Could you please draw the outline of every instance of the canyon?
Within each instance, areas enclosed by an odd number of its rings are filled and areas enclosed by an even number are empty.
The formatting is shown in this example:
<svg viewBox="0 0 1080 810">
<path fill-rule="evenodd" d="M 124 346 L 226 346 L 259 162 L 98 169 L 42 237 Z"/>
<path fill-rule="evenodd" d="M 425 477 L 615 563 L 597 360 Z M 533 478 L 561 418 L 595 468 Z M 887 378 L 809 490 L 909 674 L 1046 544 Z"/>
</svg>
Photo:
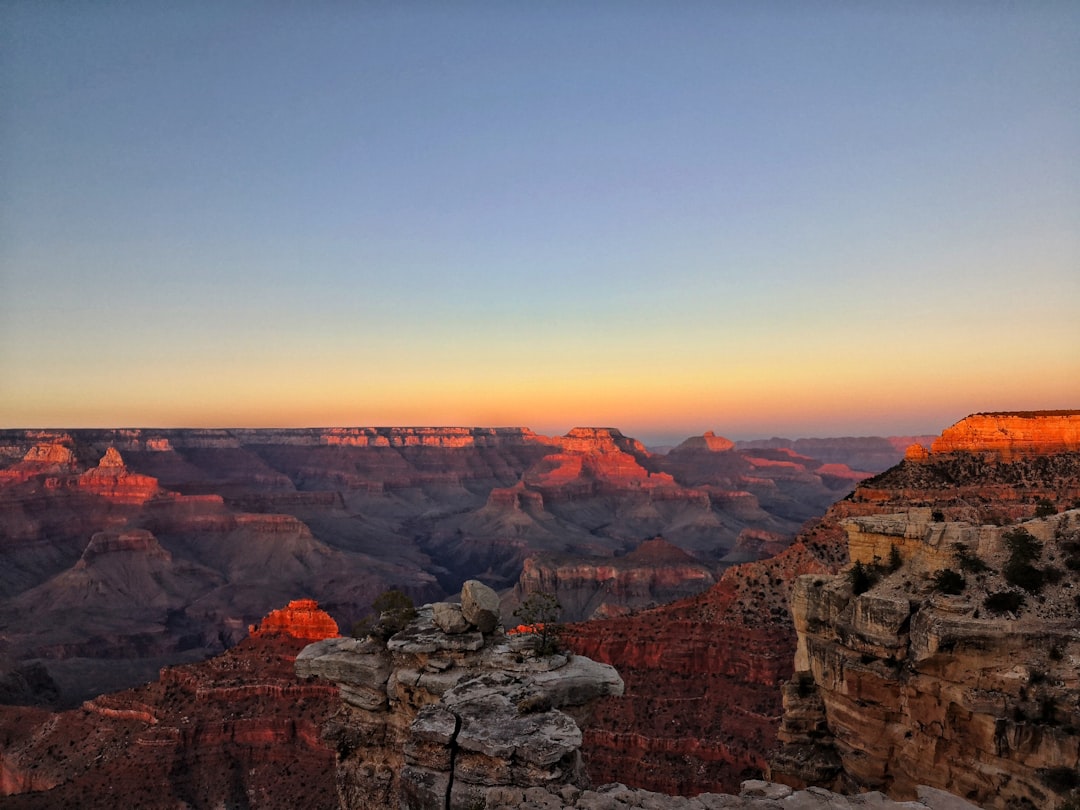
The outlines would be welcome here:
<svg viewBox="0 0 1080 810">
<path fill-rule="evenodd" d="M 545 437 L 525 428 L 329 428 L 281 430 L 0 430 L 0 697 L 70 707 L 96 695 L 149 681 L 165 665 L 201 660 L 238 644 L 252 622 L 293 599 L 312 598 L 344 628 L 366 614 L 378 593 L 397 587 L 420 604 L 454 594 L 470 576 L 500 590 L 512 589 L 526 574 L 557 581 L 574 618 L 614 614 L 707 589 L 725 567 L 782 549 L 802 524 L 871 473 L 799 455 L 786 448 L 739 450 L 728 440 L 707 433 L 661 456 L 612 428 L 575 428 L 563 436 Z M 649 561 L 632 572 L 642 543 L 660 537 L 688 558 L 648 574 Z"/>
<path fill-rule="evenodd" d="M 906 460 L 879 475 L 861 482 L 850 495 L 836 502 L 820 520 L 810 522 L 789 548 L 770 558 L 733 567 L 706 593 L 629 616 L 571 625 L 565 635 L 572 649 L 615 666 L 627 684 L 623 698 L 599 702 L 583 745 L 594 781 L 625 781 L 637 787 L 690 796 L 705 791 L 735 791 L 741 780 L 763 771 L 781 775 L 784 767 L 770 768 L 770 756 L 795 682 L 809 689 L 796 621 L 802 622 L 800 582 L 846 582 L 836 574 L 861 559 L 867 563 L 887 561 L 897 538 L 869 543 L 851 531 L 852 520 L 906 523 L 911 508 L 922 509 L 924 527 L 933 520 L 978 526 L 1032 521 L 1040 510 L 1061 513 L 1080 502 L 1080 457 L 1068 438 L 1080 418 L 1079 412 L 1022 415 L 1024 428 L 1013 414 L 973 415 L 942 434 L 972 436 L 966 443 L 951 443 L 947 452 L 911 451 Z M 893 779 L 837 781 L 837 758 L 831 747 L 812 745 L 829 725 L 822 711 L 792 707 L 795 719 L 805 711 L 815 722 L 803 730 L 801 756 L 812 764 L 819 758 L 829 765 L 819 775 L 809 765 L 788 781 L 797 786 L 823 785 L 847 789 L 893 789 Z M 981 436 L 1000 436 L 1003 428 L 1022 436 L 1040 435 L 1042 444 L 1029 453 L 989 454 Z M 880 740 L 888 735 L 873 722 L 884 714 L 869 712 L 864 724 L 849 730 L 840 744 L 852 747 L 852 760 L 862 756 L 857 740 Z M 903 796 L 913 780 L 964 793 L 941 772 L 923 759 L 898 789 Z M 889 652 L 861 649 L 845 652 L 846 660 L 874 653 L 888 661 Z M 1059 586 L 1066 593 L 1075 586 L 1075 571 L 1066 570 Z M 912 720 L 892 713 L 890 734 Z M 1076 633 L 1075 605 L 1064 623 Z M 952 560 L 947 542 L 937 560 Z M 863 695 L 847 697 L 847 701 L 866 702 Z M 1041 633 L 1052 631 L 1032 618 Z M 935 573 L 927 569 L 919 574 L 924 580 Z M 972 595 L 969 613 L 978 602 Z"/>
<path fill-rule="evenodd" d="M 861 482 L 790 539 L 744 524 L 724 552 L 731 564 L 711 567 L 692 549 L 654 533 L 597 560 L 547 548 L 525 558 L 517 577 L 483 608 L 509 625 L 511 609 L 535 592 L 557 593 L 578 620 L 562 628 L 565 652 L 545 665 L 523 640 L 469 610 L 445 602 L 429 602 L 406 632 L 369 640 L 326 636 L 309 648 L 288 633 L 330 634 L 332 619 L 308 598 L 280 600 L 238 645 L 207 662 L 163 669 L 156 684 L 89 700 L 77 709 L 56 713 L 26 705 L 0 710 L 4 789 L 15 807 L 45 807 L 72 783 L 93 797 L 120 781 L 127 737 L 162 725 L 180 729 L 172 761 L 196 762 L 203 738 L 216 775 L 199 771 L 191 783 L 148 765 L 147 784 L 173 784 L 187 802 L 259 791 L 259 785 L 233 773 L 275 756 L 252 742 L 216 712 L 178 701 L 177 683 L 192 693 L 261 694 L 252 711 L 278 717 L 269 695 L 303 695 L 304 723 L 279 733 L 284 745 L 303 751 L 304 781 L 294 767 L 284 795 L 303 806 L 365 806 L 363 796 L 380 795 L 388 808 L 402 795 L 416 807 L 603 807 L 845 807 L 1065 807 L 1080 774 L 1077 596 L 1080 592 L 1080 455 L 1069 436 L 1080 412 L 972 415 L 941 434 L 946 440 L 898 450 L 898 464 Z M 694 454 L 733 452 L 720 437 L 697 437 L 661 467 L 621 473 L 639 489 L 702 488 L 735 458 L 688 461 Z M 527 511 L 577 479 L 560 472 L 578 463 L 555 457 L 495 494 L 494 501 Z M 173 551 L 151 531 L 121 523 L 82 548 L 87 567 L 112 554 L 138 553 L 160 562 Z M 575 707 L 548 693 L 572 665 L 618 676 Z M 794 451 L 759 447 L 751 454 L 800 479 L 806 471 L 785 466 Z M 41 463 L 83 474 L 64 453 L 40 451 Z M 54 753 L 85 738 L 87 750 L 62 767 Z M 676 591 L 692 571 L 702 575 L 704 591 L 684 596 Z M 562 741 L 551 748 L 521 741 L 536 730 Z M 289 792 L 321 784 L 310 804 Z M 130 785 L 147 807 L 157 789 Z M 610 436 L 610 446 L 632 455 L 633 445 Z M 1027 569 L 1013 559 L 1017 548 L 1028 548 Z M 515 732 L 502 742 L 486 722 Z M 942 571 L 959 573 L 965 585 L 957 587 Z M 1036 590 L 1030 579 L 1032 568 L 1044 578 Z M 157 702 L 191 714 L 170 715 Z M 609 486 L 592 474 L 594 492 Z M 183 718 L 203 731 L 188 735 Z M 266 793 L 259 806 L 278 807 Z M 207 782 L 195 800 L 193 783 Z"/>
</svg>

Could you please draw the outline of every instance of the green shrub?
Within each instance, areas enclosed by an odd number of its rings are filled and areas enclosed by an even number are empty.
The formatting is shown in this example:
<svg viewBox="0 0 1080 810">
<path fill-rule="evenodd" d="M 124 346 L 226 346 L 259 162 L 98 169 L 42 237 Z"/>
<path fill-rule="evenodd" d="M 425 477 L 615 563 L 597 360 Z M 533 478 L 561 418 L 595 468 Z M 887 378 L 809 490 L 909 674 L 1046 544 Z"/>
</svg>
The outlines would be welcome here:
<svg viewBox="0 0 1080 810">
<path fill-rule="evenodd" d="M 542 656 L 554 655 L 562 650 L 560 618 L 562 607 L 554 595 L 544 592 L 537 592 L 530 595 L 513 613 L 520 623 L 529 627 L 537 639 L 535 650 L 536 654 Z"/>
<path fill-rule="evenodd" d="M 1005 565 L 1002 573 L 1005 579 L 1009 584 L 1023 589 L 1033 594 L 1038 594 L 1042 589 L 1045 582 L 1045 575 L 1043 571 L 1029 562 L 1022 560 L 1017 561 L 1011 560 Z"/>
<path fill-rule="evenodd" d="M 411 621 L 418 616 L 413 601 L 407 594 L 397 589 L 391 589 L 382 593 L 373 601 L 371 613 L 353 624 L 352 635 L 357 638 L 371 635 L 386 639 L 403 629 Z"/>
<path fill-rule="evenodd" d="M 903 557 L 898 547 L 894 545 L 891 545 L 888 563 L 888 570 L 891 572 L 895 572 L 901 568 L 903 564 Z"/>
<path fill-rule="evenodd" d="M 847 572 L 852 588 L 853 595 L 859 595 L 869 590 L 878 581 L 878 574 L 875 568 L 866 566 L 860 561 L 856 561 L 852 568 Z"/>
<path fill-rule="evenodd" d="M 1009 550 L 1010 556 L 1001 572 L 1008 583 L 1034 594 L 1041 592 L 1046 580 L 1046 573 L 1033 564 L 1042 556 L 1043 544 L 1022 527 L 1018 527 L 1005 534 L 1004 539 L 1006 546 Z"/>
<path fill-rule="evenodd" d="M 1011 591 L 1003 591 L 990 594 L 984 599 L 984 607 L 993 614 L 1002 614 L 1007 612 L 1018 613 L 1021 608 L 1025 603 L 1026 599 L 1022 593 L 1010 590 Z"/>
<path fill-rule="evenodd" d="M 1051 501 L 1046 498 L 1041 498 L 1036 502 L 1035 517 L 1039 518 L 1051 516 L 1057 514 L 1056 506 Z"/>
<path fill-rule="evenodd" d="M 1030 562 L 1036 561 L 1042 556 L 1043 544 L 1022 526 L 1011 530 L 1004 535 L 1004 542 L 1010 553 L 1010 558 Z"/>
<path fill-rule="evenodd" d="M 954 557 L 962 570 L 971 573 L 982 573 L 990 570 L 990 567 L 980 558 L 972 554 L 966 546 L 961 543 L 953 543 L 953 549 Z"/>
<path fill-rule="evenodd" d="M 945 594 L 954 595 L 959 594 L 966 588 L 966 582 L 961 574 L 951 569 L 944 569 L 937 572 L 934 578 L 934 589 Z"/>
</svg>

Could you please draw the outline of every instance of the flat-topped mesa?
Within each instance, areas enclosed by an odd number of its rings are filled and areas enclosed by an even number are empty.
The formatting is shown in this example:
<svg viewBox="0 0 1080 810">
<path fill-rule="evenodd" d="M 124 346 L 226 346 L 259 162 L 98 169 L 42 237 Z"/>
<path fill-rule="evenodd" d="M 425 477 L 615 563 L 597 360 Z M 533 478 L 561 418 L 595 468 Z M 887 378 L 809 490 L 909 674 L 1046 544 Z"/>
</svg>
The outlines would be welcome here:
<svg viewBox="0 0 1080 810">
<path fill-rule="evenodd" d="M 1025 456 L 1080 452 L 1080 410 L 1062 411 L 1003 412 L 974 414 L 961 420 L 942 432 L 941 436 L 932 443 L 931 454 L 958 453 L 982 453 L 1008 460 L 1018 456 Z"/>
<path fill-rule="evenodd" d="M 605 427 L 575 427 L 564 435 L 553 440 L 567 452 L 593 453 L 620 452 L 634 455 L 649 456 L 648 451 L 642 443 L 623 434 L 617 428 Z"/>
<path fill-rule="evenodd" d="M 557 654 L 543 657 L 529 651 L 529 635 L 507 637 L 500 626 L 485 634 L 466 618 L 471 612 L 455 604 L 442 603 L 420 607 L 417 617 L 384 644 L 375 639 L 334 638 L 310 644 L 297 656 L 296 671 L 300 677 L 319 676 L 339 685 L 343 708 L 324 729 L 324 736 L 336 746 L 340 805 L 361 810 L 498 807 L 502 790 L 536 788 L 551 790 L 578 783 L 584 778 L 579 753 L 582 735 L 576 721 L 596 698 L 621 694 L 624 685 L 613 667 L 579 656 Z M 470 599 L 483 602 L 480 583 L 474 583 Z"/>
<path fill-rule="evenodd" d="M 329 428 L 313 431 L 313 439 L 318 443 L 333 446 L 372 447 L 436 447 L 443 448 L 490 447 L 536 443 L 545 444 L 550 441 L 525 427 L 492 428 L 454 427 L 377 427 L 373 428 Z"/>
<path fill-rule="evenodd" d="M 249 635 L 256 637 L 272 635 L 283 635 L 315 641 L 337 637 L 340 629 L 330 615 L 318 607 L 318 601 L 311 599 L 291 600 L 286 607 L 272 611 L 258 624 L 249 627 Z"/>
<path fill-rule="evenodd" d="M 77 463 L 75 455 L 69 447 L 58 443 L 39 443 L 30 448 L 22 459 L 25 464 L 64 467 L 70 467 Z"/>
<path fill-rule="evenodd" d="M 674 448 L 671 452 L 675 453 L 691 451 L 722 452 L 733 450 L 735 446 L 734 442 L 722 436 L 718 436 L 712 431 L 707 431 L 701 436 L 690 437 Z"/>
</svg>

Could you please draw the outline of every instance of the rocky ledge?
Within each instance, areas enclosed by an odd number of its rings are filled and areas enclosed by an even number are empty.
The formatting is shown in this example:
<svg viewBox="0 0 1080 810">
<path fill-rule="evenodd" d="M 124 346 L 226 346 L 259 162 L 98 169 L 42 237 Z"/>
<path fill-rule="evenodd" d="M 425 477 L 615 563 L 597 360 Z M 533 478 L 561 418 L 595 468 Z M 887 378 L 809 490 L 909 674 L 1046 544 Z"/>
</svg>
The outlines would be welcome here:
<svg viewBox="0 0 1080 810">
<path fill-rule="evenodd" d="M 527 810 L 656 810 L 977 810 L 976 806 L 943 791 L 925 787 L 919 788 L 917 801 L 895 802 L 877 791 L 847 797 L 819 788 L 796 791 L 784 785 L 756 780 L 743 781 L 739 795 L 707 793 L 690 798 L 671 796 L 629 788 L 619 783 L 608 784 L 593 790 L 578 790 L 569 786 L 555 793 L 539 788 L 523 790 L 505 789 L 491 792 L 485 810 L 520 808 Z"/>
<path fill-rule="evenodd" d="M 915 795 L 917 785 L 923 782 L 968 798 L 987 808 L 1065 807 L 1080 775 L 1080 637 L 1076 616 L 1080 600 L 1080 509 L 1006 526 L 935 521 L 929 508 L 905 512 L 852 518 L 846 524 L 852 568 L 839 576 L 809 575 L 796 580 L 790 603 L 798 638 L 794 679 L 784 686 L 784 719 L 778 736 L 785 747 L 772 759 L 771 778 L 798 786 L 816 784 L 846 791 L 880 789 L 901 800 Z"/>
<path fill-rule="evenodd" d="M 532 635 L 506 636 L 499 621 L 497 595 L 481 583 L 469 580 L 463 589 L 463 604 L 440 603 L 422 607 L 408 624 L 385 642 L 373 635 L 365 639 L 331 638 L 307 646 L 297 658 L 296 671 L 300 677 L 317 676 L 336 683 L 341 691 L 342 709 L 322 732 L 337 749 L 337 787 L 343 808 L 463 808 L 504 806 L 501 792 L 541 788 L 546 793 L 580 785 L 585 778 L 579 751 L 583 737 L 578 722 L 585 719 L 589 705 L 601 696 L 622 694 L 623 683 L 614 668 L 579 655 L 538 655 L 532 651 Z"/>
</svg>

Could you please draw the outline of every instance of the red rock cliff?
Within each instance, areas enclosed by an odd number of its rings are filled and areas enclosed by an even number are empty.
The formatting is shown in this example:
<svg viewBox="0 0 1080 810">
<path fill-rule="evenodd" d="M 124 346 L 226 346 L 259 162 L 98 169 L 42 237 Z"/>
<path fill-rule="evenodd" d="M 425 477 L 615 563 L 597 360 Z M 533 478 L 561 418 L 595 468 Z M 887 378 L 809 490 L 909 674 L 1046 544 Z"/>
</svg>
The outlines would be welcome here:
<svg viewBox="0 0 1080 810">
<path fill-rule="evenodd" d="M 285 608 L 271 611 L 258 626 L 253 626 L 250 635 L 254 637 L 269 635 L 285 635 L 300 639 L 311 640 L 319 640 L 339 636 L 339 629 L 335 621 L 325 612 L 319 609 L 317 601 L 310 599 L 291 600 Z"/>
<path fill-rule="evenodd" d="M 1080 452 L 1080 411 L 1036 411 L 1022 412 L 983 413 L 966 417 L 944 431 L 932 444 L 931 452 L 935 454 L 961 452 L 994 454 L 1006 460 L 1020 455 L 1043 455 L 1067 452 Z"/>
<path fill-rule="evenodd" d="M 626 684 L 625 696 L 603 700 L 595 709 L 592 724 L 586 732 L 584 748 L 591 778 L 597 784 L 614 781 L 671 794 L 695 795 L 704 791 L 731 791 L 766 765 L 766 752 L 773 746 L 781 711 L 779 684 L 790 676 L 796 636 L 787 610 L 787 592 L 796 575 L 836 569 L 841 560 L 843 532 L 836 526 L 820 526 L 805 530 L 798 541 L 778 557 L 729 569 L 718 584 L 704 594 L 631 616 L 569 626 L 565 639 L 574 651 L 616 666 Z"/>
</svg>

